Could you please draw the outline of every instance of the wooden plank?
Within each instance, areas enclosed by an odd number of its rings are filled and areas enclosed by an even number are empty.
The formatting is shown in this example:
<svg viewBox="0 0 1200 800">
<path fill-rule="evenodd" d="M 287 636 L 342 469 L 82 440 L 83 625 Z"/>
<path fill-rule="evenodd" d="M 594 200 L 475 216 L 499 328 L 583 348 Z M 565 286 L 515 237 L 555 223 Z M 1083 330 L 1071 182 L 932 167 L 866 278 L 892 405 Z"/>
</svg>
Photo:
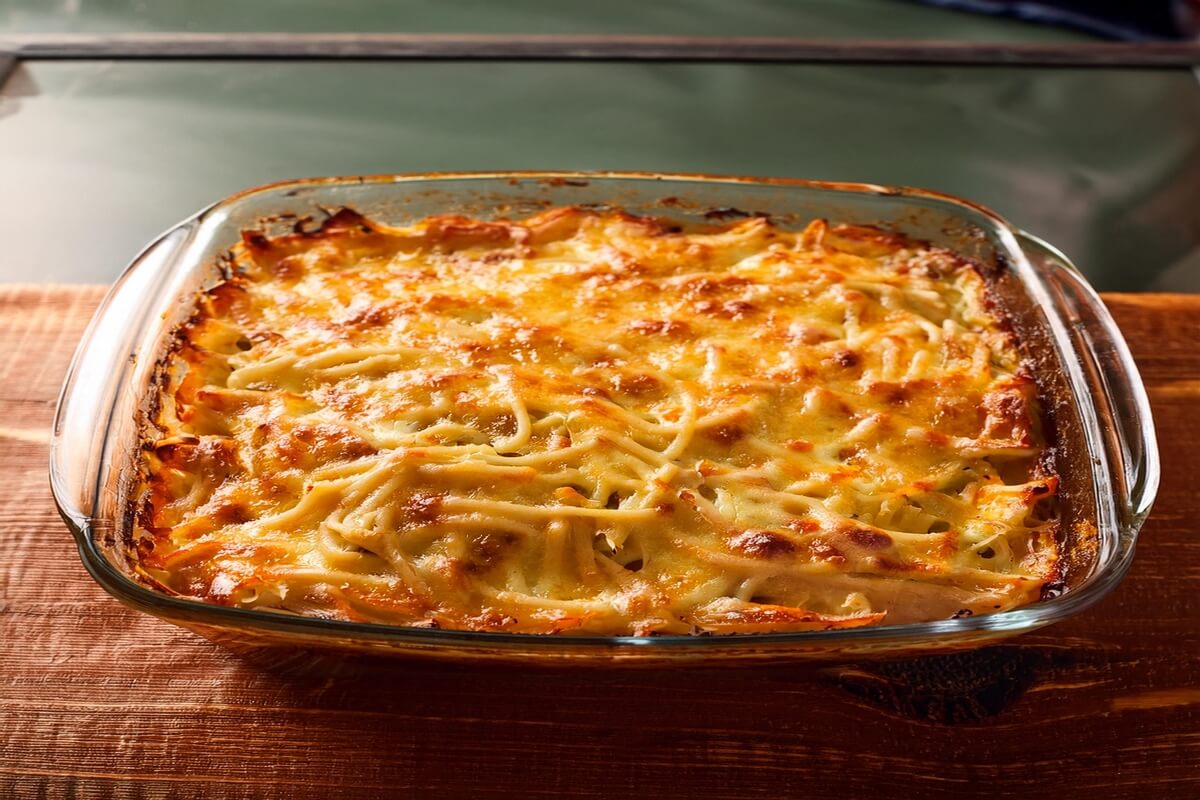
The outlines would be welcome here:
<svg viewBox="0 0 1200 800">
<path fill-rule="evenodd" d="M 614 60 L 707 62 L 886 63 L 1127 68 L 1178 68 L 1200 64 L 1200 44 L 1193 42 L 1122 43 L 1118 42 L 1042 43 L 835 39 L 812 40 L 789 37 L 715 37 L 644 35 L 547 35 L 351 33 L 290 34 L 268 33 L 132 33 L 128 34 L 25 34 L 0 37 L 0 53 L 7 51 L 24 59 L 413 59 Z"/>
<path fill-rule="evenodd" d="M 1101 605 L 1059 625 L 975 654 L 845 666 L 619 670 L 442 665 L 396 661 L 346 674 L 302 677 L 252 664 L 195 636 L 120 606 L 89 581 L 48 495 L 45 432 L 70 353 L 103 289 L 97 287 L 0 287 L 0 654 L 0 796 L 187 798 L 379 797 L 392 795 L 554 797 L 680 796 L 721 798 L 918 796 L 925 798 L 1112 798 L 1200 796 L 1200 553 L 1200 497 L 1193 487 L 1200 468 L 1200 296 L 1108 295 L 1107 301 L 1125 332 L 1150 391 L 1163 450 L 1163 487 L 1126 581 Z"/>
</svg>

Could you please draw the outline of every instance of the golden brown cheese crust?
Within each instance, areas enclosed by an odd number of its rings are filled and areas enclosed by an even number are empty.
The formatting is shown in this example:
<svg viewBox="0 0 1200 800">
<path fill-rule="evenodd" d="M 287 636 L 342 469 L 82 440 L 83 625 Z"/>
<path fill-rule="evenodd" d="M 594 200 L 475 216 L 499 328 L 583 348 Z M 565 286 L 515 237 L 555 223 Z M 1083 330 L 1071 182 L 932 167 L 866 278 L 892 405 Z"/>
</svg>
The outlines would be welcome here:
<svg viewBox="0 0 1200 800">
<path fill-rule="evenodd" d="M 204 295 L 163 366 L 156 415 L 144 445 L 146 490 L 138 501 L 137 559 L 146 576 L 177 593 L 217 603 L 343 619 L 459 629 L 617 634 L 795 631 L 899 623 L 991 612 L 1030 602 L 1057 573 L 1055 479 L 1037 468 L 1045 447 L 1034 386 L 976 268 L 952 253 L 871 228 L 813 224 L 795 233 L 758 218 L 689 228 L 618 212 L 560 208 L 517 222 L 434 217 L 404 229 L 386 228 L 345 209 L 316 231 L 276 237 L 248 234 L 233 254 L 231 277 Z"/>
</svg>

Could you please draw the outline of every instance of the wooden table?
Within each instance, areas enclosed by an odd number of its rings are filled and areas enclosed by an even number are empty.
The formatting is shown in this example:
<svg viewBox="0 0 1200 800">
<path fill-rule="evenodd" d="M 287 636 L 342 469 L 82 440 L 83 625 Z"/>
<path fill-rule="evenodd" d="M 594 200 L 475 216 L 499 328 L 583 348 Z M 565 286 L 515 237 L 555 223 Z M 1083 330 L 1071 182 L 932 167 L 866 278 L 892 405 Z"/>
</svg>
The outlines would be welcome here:
<svg viewBox="0 0 1200 800">
<path fill-rule="evenodd" d="M 46 473 L 48 427 L 65 366 L 102 287 L 0 288 L 0 796 L 53 797 L 532 797 L 894 797 L 951 798 L 1200 797 L 1200 500 L 1200 296 L 1111 295 L 1106 298 L 1132 346 L 1151 394 L 1162 448 L 1164 483 L 1129 576 L 1106 601 L 1072 620 L 980 653 L 858 666 L 613 671 L 442 665 L 403 662 L 345 677 L 297 678 L 257 668 L 189 633 L 124 608 L 91 583 L 51 502 Z"/>
</svg>

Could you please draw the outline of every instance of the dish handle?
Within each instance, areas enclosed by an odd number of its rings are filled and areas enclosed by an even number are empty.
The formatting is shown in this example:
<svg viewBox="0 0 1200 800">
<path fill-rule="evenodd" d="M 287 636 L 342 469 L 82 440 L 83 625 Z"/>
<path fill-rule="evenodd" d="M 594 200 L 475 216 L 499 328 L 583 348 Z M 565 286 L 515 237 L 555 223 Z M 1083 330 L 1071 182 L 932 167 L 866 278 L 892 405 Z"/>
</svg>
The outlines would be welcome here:
<svg viewBox="0 0 1200 800">
<path fill-rule="evenodd" d="M 116 461 L 112 426 L 118 408 L 126 409 L 134 391 L 131 381 L 138 359 L 146 356 L 138 351 L 145 329 L 155 315 L 153 301 L 170 277 L 176 257 L 195 231 L 192 223 L 173 228 L 142 251 L 111 288 L 93 316 L 72 359 L 58 401 L 50 442 L 50 479 L 55 501 L 63 518 L 79 538 L 91 528 L 109 476 L 109 467 Z M 132 414 L 122 424 L 136 425 Z"/>
<path fill-rule="evenodd" d="M 1067 332 L 1076 342 L 1085 375 L 1092 390 L 1092 400 L 1104 437 L 1104 445 L 1123 513 L 1122 528 L 1135 531 L 1149 512 L 1157 492 L 1160 476 L 1159 454 L 1149 400 L 1134 360 L 1118 327 L 1097 293 L 1063 253 L 1039 238 L 1019 230 L 1017 236 L 1025 256 L 1038 267 L 1062 312 L 1062 319 L 1069 328 Z"/>
</svg>

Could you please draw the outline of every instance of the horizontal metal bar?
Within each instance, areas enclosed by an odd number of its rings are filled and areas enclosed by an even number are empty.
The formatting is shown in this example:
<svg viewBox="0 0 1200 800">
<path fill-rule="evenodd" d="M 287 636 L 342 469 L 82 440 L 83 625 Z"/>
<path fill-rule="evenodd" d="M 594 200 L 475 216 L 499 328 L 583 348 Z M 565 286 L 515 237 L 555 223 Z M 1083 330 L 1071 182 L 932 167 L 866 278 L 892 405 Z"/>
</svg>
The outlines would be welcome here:
<svg viewBox="0 0 1200 800">
<path fill-rule="evenodd" d="M 147 33 L 143 34 L 39 34 L 0 36 L 0 55 L 6 52 L 23 59 L 300 59 L 589 60 L 774 62 L 811 63 L 885 63 L 1140 68 L 1189 67 L 1200 63 L 1200 42 L 1112 43 L 1030 43 L 888 40 L 814 40 L 780 37 L 695 37 L 691 36 L 422 34 Z"/>
</svg>

